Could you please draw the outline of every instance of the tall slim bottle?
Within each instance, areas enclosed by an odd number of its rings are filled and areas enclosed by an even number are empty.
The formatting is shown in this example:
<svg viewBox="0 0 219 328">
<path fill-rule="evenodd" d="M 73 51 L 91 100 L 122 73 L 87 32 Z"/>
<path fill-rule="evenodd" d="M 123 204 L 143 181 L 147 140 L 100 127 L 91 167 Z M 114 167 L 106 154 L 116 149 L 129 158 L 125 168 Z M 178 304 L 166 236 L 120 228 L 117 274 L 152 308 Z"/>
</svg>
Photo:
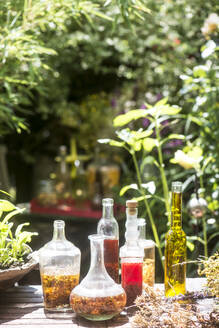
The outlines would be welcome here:
<svg viewBox="0 0 219 328">
<path fill-rule="evenodd" d="M 152 287 L 154 286 L 155 278 L 155 245 L 154 241 L 145 239 L 146 233 L 146 222 L 144 218 L 139 218 L 138 220 L 139 240 L 139 245 L 144 249 L 143 270 L 143 286 L 148 285 Z"/>
<path fill-rule="evenodd" d="M 164 279 L 165 289 L 165 297 L 172 297 L 179 294 L 185 294 L 186 290 L 186 236 L 182 228 L 182 183 L 177 181 L 172 183 L 172 192 L 171 215 L 171 227 L 166 235 L 165 244 L 165 275 Z"/>
<path fill-rule="evenodd" d="M 143 264 L 144 250 L 139 244 L 139 233 L 138 228 L 137 209 L 138 203 L 134 200 L 128 200 L 126 203 L 126 226 L 125 241 L 125 245 L 120 248 L 121 268 L 121 276 L 122 286 L 126 292 L 127 298 L 127 307 L 133 304 L 137 296 L 142 295 L 143 279 Z"/>
<path fill-rule="evenodd" d="M 104 261 L 105 267 L 108 273 L 115 282 L 119 283 L 119 231 L 118 224 L 114 216 L 113 211 L 113 207 L 114 201 L 110 198 L 106 198 L 102 200 L 102 204 L 103 208 L 102 217 L 98 223 L 97 229 L 97 233 L 104 236 Z"/>
</svg>

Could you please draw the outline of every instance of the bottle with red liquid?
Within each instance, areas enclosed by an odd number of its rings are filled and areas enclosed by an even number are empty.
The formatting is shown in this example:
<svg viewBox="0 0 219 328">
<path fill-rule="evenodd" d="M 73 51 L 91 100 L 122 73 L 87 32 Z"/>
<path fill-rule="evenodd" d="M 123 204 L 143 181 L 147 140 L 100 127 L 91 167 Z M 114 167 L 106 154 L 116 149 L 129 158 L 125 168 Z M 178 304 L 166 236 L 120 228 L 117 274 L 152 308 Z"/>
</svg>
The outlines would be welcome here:
<svg viewBox="0 0 219 328">
<path fill-rule="evenodd" d="M 113 210 L 113 205 L 114 201 L 110 198 L 106 198 L 102 200 L 102 204 L 103 208 L 102 217 L 99 222 L 97 229 L 97 233 L 104 236 L 104 261 L 105 267 L 108 273 L 115 282 L 119 284 L 119 230 L 117 221 L 114 217 Z"/>
<path fill-rule="evenodd" d="M 144 252 L 143 248 L 139 246 L 138 240 L 139 234 L 138 228 L 137 209 L 138 202 L 133 200 L 128 200 L 126 203 L 126 229 L 125 238 L 126 240 L 125 245 L 120 248 L 121 268 L 121 272 L 122 286 L 126 292 L 127 298 L 127 307 L 133 304 L 137 296 L 142 295 L 143 275 L 143 262 Z"/>
</svg>

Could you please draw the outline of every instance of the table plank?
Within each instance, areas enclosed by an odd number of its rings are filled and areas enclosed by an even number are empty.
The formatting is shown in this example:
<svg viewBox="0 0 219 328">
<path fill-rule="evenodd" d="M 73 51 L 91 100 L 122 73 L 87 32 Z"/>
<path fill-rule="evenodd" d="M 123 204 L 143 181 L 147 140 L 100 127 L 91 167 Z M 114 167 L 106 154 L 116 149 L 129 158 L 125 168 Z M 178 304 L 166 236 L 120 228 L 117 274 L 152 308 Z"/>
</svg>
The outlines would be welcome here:
<svg viewBox="0 0 219 328">
<path fill-rule="evenodd" d="M 72 316 L 64 318 L 63 314 L 59 314 L 59 318 L 55 319 L 48 318 L 44 312 L 42 292 L 42 286 L 31 285 L 29 286 L 16 286 L 5 291 L 0 291 L 0 325 L 5 328 L 28 328 L 26 327 L 35 328 L 43 327 L 66 328 L 70 327 L 73 328 L 131 328 L 130 318 L 127 316 L 122 314 L 110 320 L 101 322 L 91 321 L 81 318 L 72 313 Z M 187 291 L 194 291 L 201 290 L 205 284 L 206 280 L 202 278 L 192 278 L 187 280 Z M 163 284 L 156 284 L 156 287 L 163 289 Z M 209 307 L 212 306 L 211 302 L 210 300 Z"/>
</svg>

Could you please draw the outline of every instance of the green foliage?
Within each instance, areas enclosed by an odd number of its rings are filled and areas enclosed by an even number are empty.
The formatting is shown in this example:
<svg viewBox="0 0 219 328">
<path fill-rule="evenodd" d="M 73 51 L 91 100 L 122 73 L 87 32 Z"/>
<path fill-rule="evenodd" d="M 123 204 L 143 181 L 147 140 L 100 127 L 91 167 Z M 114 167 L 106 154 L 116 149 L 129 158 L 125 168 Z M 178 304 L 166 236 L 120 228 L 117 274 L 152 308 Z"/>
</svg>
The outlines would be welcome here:
<svg viewBox="0 0 219 328">
<path fill-rule="evenodd" d="M 186 117 L 179 114 L 182 109 L 175 106 L 170 106 L 167 102 L 167 98 L 163 98 L 153 106 L 146 104 L 147 109 L 131 110 L 124 114 L 117 116 L 114 120 L 114 124 L 117 128 L 129 124 L 132 128 L 124 128 L 116 132 L 119 141 L 112 139 L 102 139 L 98 141 L 101 143 L 106 143 L 112 146 L 120 147 L 126 149 L 132 157 L 137 176 L 138 183 L 132 183 L 123 187 L 120 192 L 120 197 L 132 190 L 138 201 L 143 201 L 149 218 L 156 243 L 159 250 L 160 259 L 162 260 L 163 235 L 159 234 L 157 223 L 154 217 L 154 208 L 152 207 L 165 203 L 166 214 L 168 218 L 168 224 L 170 224 L 170 214 L 169 191 L 167 179 L 169 169 L 165 167 L 164 149 L 168 141 L 175 140 L 186 140 L 187 139 L 183 134 L 171 133 L 179 124 L 179 118 Z M 184 149 L 186 153 L 180 150 L 175 153 L 175 158 L 169 162 L 181 164 L 185 169 L 195 169 L 201 178 L 201 186 L 203 189 L 203 176 L 207 167 L 212 161 L 212 157 L 204 156 L 201 148 L 192 144 L 188 139 L 187 145 Z M 217 236 L 213 231 L 209 238 L 207 235 L 208 229 L 205 216 L 202 217 L 202 231 L 200 236 L 188 236 L 187 245 L 191 252 L 195 250 L 194 241 L 199 242 L 204 245 L 206 258 L 208 254 L 208 243 L 212 239 Z M 149 162 L 159 169 L 161 183 L 163 191 L 161 195 L 154 184 L 159 182 L 159 177 L 149 182 L 145 183 L 143 174 L 144 170 L 144 165 Z M 133 130 L 135 121 L 143 118 L 147 119 L 150 123 L 146 129 Z M 168 133 L 163 134 L 163 130 L 165 126 L 164 122 L 168 122 L 169 129 Z M 191 173 L 189 170 L 189 182 L 193 181 L 191 178 Z M 186 179 L 184 188 L 188 188 L 188 183 Z M 149 199 L 154 200 L 149 204 Z M 149 161 L 144 159 L 148 157 Z"/>
<path fill-rule="evenodd" d="M 32 236 L 37 235 L 37 233 L 32 233 L 27 231 L 23 231 L 23 227 L 29 225 L 29 223 L 24 223 L 19 225 L 16 229 L 14 235 L 12 230 L 14 223 L 8 221 L 12 218 L 17 214 L 21 213 L 24 211 L 16 207 L 10 202 L 6 200 L 0 199 L 0 215 L 1 219 L 0 224 L 0 269 L 5 269 L 11 266 L 19 265 L 24 263 L 26 258 L 30 253 L 31 249 L 28 245 L 31 241 Z"/>
<path fill-rule="evenodd" d="M 1 2 L 0 7 L 1 18 L 0 21 L 0 56 L 2 65 L 0 72 L 0 90 L 1 94 L 0 101 L 0 135 L 7 133 L 9 129 L 16 129 L 18 133 L 27 128 L 24 118 L 32 114 L 31 106 L 34 104 L 34 95 L 38 94 L 45 97 L 50 79 L 58 78 L 56 67 L 51 57 L 59 55 L 59 50 L 63 50 L 70 45 L 70 41 L 75 34 L 71 35 L 72 30 L 79 31 L 84 29 L 84 24 L 90 26 L 91 30 L 94 28 L 94 20 L 107 21 L 111 24 L 120 16 L 124 20 L 130 22 L 140 11 L 144 12 L 147 11 L 141 0 L 133 2 L 131 1 L 109 1 L 103 6 L 101 1 L 69 0 L 50 0 L 46 1 L 40 0 L 20 0 L 16 1 L 9 0 Z M 72 45 L 76 51 L 76 46 Z"/>
<path fill-rule="evenodd" d="M 171 106 L 167 103 L 168 99 L 164 97 L 153 106 L 145 104 L 149 109 L 131 110 L 124 114 L 117 116 L 114 120 L 114 125 L 118 127 L 130 124 L 139 119 L 144 118 L 149 120 L 150 124 L 148 128 L 144 130 L 142 128 L 136 131 L 126 128 L 115 132 L 120 140 L 119 143 L 117 140 L 109 139 L 102 139 L 98 141 L 101 143 L 107 143 L 113 146 L 121 147 L 126 149 L 132 157 L 136 171 L 138 184 L 133 184 L 125 186 L 120 190 L 120 195 L 122 195 L 131 189 L 135 190 L 139 193 L 138 201 L 143 201 L 151 224 L 155 240 L 158 248 L 161 261 L 162 261 L 162 256 L 161 243 L 155 222 L 147 200 L 154 197 L 160 201 L 164 200 L 166 209 L 166 213 L 170 222 L 170 215 L 169 192 L 167 181 L 164 169 L 164 164 L 162 150 L 162 146 L 168 141 L 172 139 L 184 139 L 184 136 L 179 134 L 170 134 L 162 140 L 161 135 L 163 127 L 163 123 L 166 119 L 171 127 L 171 120 L 175 124 L 173 120 L 181 110 L 181 109 L 175 106 Z M 153 195 L 155 192 L 155 185 L 154 180 L 146 184 L 142 182 L 142 175 L 137 161 L 136 152 L 144 151 L 142 157 L 150 155 L 153 162 L 159 170 L 163 189 L 163 198 L 158 196 Z M 154 133 L 156 137 L 151 138 L 152 133 Z M 157 151 L 152 153 L 152 152 L 155 147 Z"/>
</svg>

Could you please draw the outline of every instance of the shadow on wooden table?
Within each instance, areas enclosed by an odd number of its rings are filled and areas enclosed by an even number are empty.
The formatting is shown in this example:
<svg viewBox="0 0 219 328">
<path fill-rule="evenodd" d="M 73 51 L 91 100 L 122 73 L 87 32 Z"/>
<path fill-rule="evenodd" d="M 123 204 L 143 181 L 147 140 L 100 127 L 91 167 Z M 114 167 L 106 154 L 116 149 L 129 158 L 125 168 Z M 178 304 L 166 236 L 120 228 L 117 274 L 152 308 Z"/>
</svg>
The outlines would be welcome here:
<svg viewBox="0 0 219 328">
<path fill-rule="evenodd" d="M 74 324 L 78 324 L 79 327 L 84 327 L 89 328 L 94 327 L 92 328 L 115 327 L 119 327 L 129 323 L 129 319 L 124 311 L 124 314 L 117 315 L 117 316 L 109 320 L 105 321 L 90 321 L 78 316 L 77 316 L 71 320 Z"/>
</svg>

